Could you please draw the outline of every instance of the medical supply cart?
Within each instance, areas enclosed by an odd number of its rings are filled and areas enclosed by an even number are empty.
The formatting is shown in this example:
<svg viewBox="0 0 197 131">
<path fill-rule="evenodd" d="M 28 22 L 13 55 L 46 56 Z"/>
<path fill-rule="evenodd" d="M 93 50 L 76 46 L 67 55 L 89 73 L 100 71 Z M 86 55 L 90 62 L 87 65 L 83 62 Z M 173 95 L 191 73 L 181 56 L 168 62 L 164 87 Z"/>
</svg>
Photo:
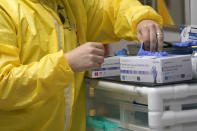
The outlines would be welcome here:
<svg viewBox="0 0 197 131">
<path fill-rule="evenodd" d="M 109 131 L 197 131 L 197 83 L 193 82 L 188 82 L 184 83 L 155 86 L 136 85 L 134 84 L 110 80 L 106 80 L 94 79 L 86 78 L 87 114 L 87 119 L 93 119 L 99 117 L 115 124 L 119 127 Z M 87 131 L 98 131 L 91 126 L 87 126 Z M 97 129 L 100 131 L 102 129 Z"/>
</svg>

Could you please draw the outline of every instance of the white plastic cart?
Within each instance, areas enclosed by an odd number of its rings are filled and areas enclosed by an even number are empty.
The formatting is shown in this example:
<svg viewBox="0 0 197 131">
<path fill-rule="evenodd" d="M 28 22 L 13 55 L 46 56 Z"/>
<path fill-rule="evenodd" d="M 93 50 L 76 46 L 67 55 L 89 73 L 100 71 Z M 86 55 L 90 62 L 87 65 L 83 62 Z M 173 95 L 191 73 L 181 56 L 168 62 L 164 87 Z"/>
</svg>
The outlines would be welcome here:
<svg viewBox="0 0 197 131">
<path fill-rule="evenodd" d="M 86 79 L 87 97 L 87 114 L 91 116 L 92 115 L 101 116 L 107 119 L 116 123 L 122 128 L 126 130 L 141 131 L 197 131 L 197 83 L 187 83 L 159 86 L 151 87 L 135 85 L 105 80 Z M 95 112 L 92 114 L 89 112 Z"/>
</svg>

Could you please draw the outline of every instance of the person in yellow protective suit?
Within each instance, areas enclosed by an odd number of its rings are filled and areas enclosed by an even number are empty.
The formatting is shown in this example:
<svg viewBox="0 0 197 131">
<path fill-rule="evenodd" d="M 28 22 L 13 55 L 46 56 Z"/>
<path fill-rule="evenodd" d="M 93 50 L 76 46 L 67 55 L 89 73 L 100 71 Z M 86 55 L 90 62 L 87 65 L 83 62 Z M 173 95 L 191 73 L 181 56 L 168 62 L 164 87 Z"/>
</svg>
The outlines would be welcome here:
<svg viewBox="0 0 197 131">
<path fill-rule="evenodd" d="M 0 131 L 85 131 L 85 90 L 83 83 L 84 71 L 100 67 L 103 60 L 104 49 L 102 43 L 104 44 L 122 39 L 133 40 L 138 37 L 140 42 L 144 42 L 147 50 L 156 51 L 162 51 L 162 32 L 160 26 L 163 23 L 161 17 L 151 8 L 147 6 L 143 6 L 136 0 L 1 0 L 0 3 Z M 156 43 L 159 43 L 157 47 Z"/>
</svg>

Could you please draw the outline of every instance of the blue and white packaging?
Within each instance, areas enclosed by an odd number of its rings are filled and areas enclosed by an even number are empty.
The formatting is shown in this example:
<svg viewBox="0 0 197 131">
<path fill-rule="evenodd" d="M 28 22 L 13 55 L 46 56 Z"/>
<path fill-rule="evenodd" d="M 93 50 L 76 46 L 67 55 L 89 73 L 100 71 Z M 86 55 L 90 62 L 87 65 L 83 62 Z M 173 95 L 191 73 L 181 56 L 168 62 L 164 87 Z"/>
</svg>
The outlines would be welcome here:
<svg viewBox="0 0 197 131">
<path fill-rule="evenodd" d="M 120 56 L 114 56 L 110 57 L 104 58 L 104 62 L 101 66 L 101 68 L 92 70 L 88 72 L 88 77 L 93 78 L 109 77 L 114 76 L 120 76 Z"/>
<path fill-rule="evenodd" d="M 192 25 L 188 26 L 183 26 L 180 28 L 180 32 L 181 42 L 190 41 L 197 41 L 197 25 Z"/>
<path fill-rule="evenodd" d="M 192 73 L 191 56 L 189 55 L 175 55 L 177 56 L 158 57 L 160 58 L 153 56 L 141 56 L 121 57 L 120 60 L 121 80 L 122 81 L 130 81 L 137 82 L 156 83 L 164 83 L 180 81 L 187 80 L 191 80 L 192 78 Z"/>
</svg>

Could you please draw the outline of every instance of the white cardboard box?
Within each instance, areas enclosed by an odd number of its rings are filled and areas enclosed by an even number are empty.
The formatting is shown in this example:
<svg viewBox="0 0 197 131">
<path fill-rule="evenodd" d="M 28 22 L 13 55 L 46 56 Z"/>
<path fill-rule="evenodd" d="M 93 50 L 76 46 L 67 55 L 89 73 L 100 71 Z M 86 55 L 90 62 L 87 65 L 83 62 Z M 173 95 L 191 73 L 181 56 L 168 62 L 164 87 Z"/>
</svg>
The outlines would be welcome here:
<svg viewBox="0 0 197 131">
<path fill-rule="evenodd" d="M 158 58 L 153 56 L 145 56 L 121 57 L 120 60 L 121 80 L 122 81 L 131 81 L 138 82 L 157 83 L 165 83 L 179 81 L 188 80 L 192 79 L 192 75 L 191 56 L 189 55 L 177 55 L 175 56 L 162 57 Z"/>
<path fill-rule="evenodd" d="M 111 76 L 120 76 L 120 56 L 112 56 L 114 57 L 110 57 L 104 58 L 104 62 L 101 66 L 101 68 L 92 70 L 88 72 L 88 76 L 92 78 L 110 77 Z"/>
</svg>

